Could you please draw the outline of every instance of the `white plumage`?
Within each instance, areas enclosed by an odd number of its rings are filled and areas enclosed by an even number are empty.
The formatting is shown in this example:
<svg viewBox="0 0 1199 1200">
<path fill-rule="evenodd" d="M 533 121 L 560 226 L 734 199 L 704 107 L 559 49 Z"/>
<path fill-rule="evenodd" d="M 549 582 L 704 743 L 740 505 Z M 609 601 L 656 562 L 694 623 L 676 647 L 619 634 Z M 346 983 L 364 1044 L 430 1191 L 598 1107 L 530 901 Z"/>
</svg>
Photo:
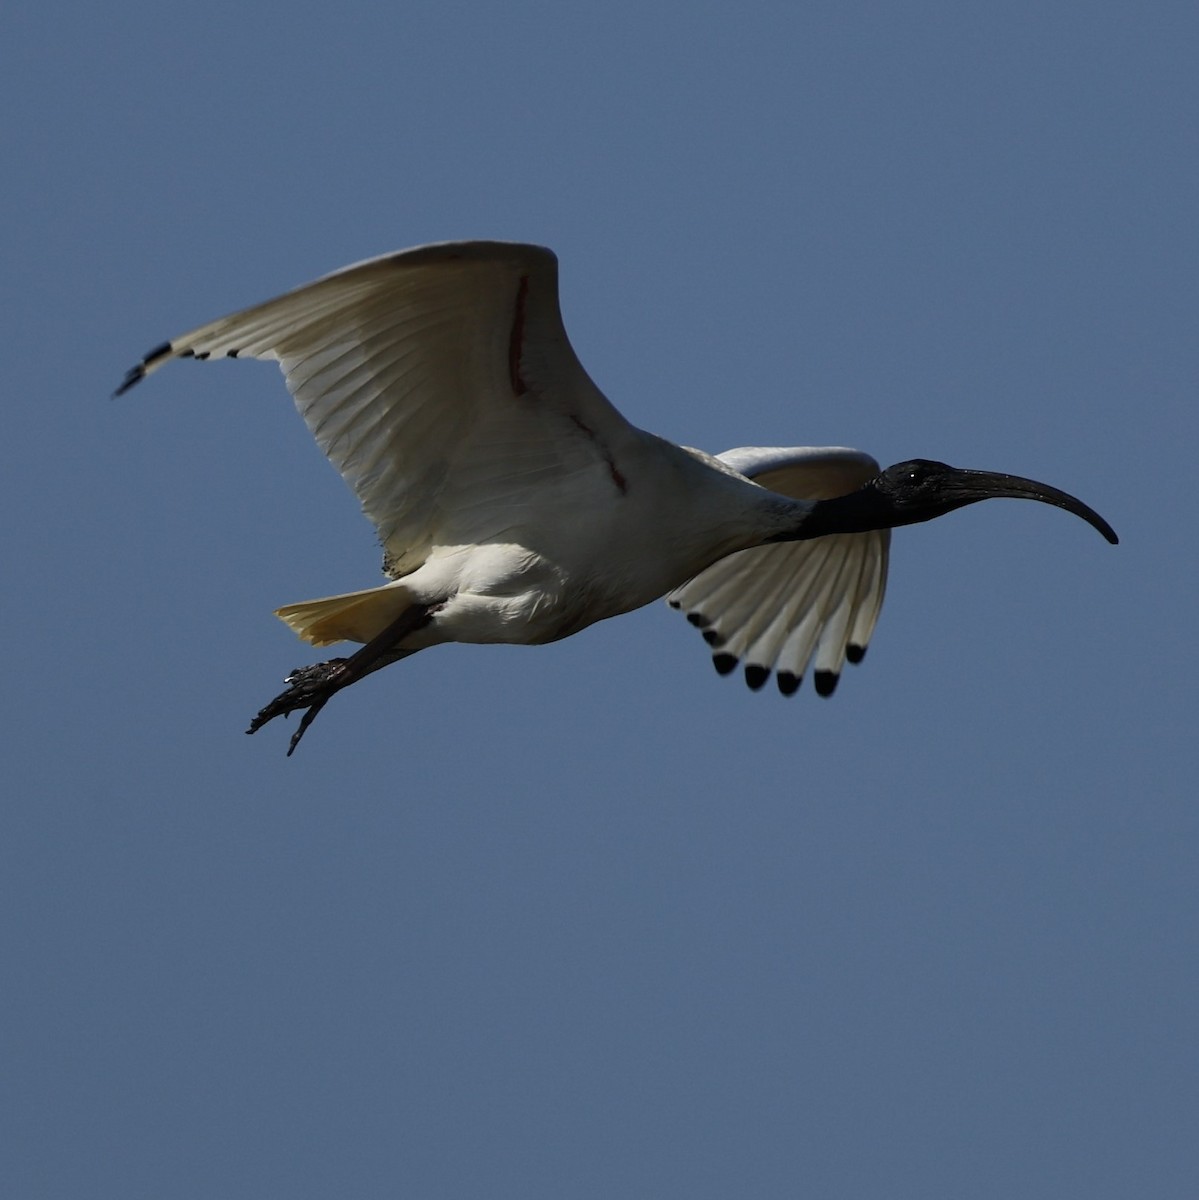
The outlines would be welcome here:
<svg viewBox="0 0 1199 1200">
<path fill-rule="evenodd" d="M 719 560 L 667 596 L 671 606 L 685 611 L 713 648 L 716 668 L 726 674 L 743 661 L 749 686 L 760 689 L 774 669 L 780 691 L 787 696 L 796 692 L 815 651 L 814 671 L 817 690 L 826 696 L 833 691 L 845 660 L 860 662 L 876 623 L 885 592 L 890 530 L 884 529 L 862 533 L 832 534 L 810 541 L 785 542 L 738 551 Z M 879 465 L 871 456 L 844 447 L 820 448 L 738 448 L 719 455 L 720 460 L 764 488 L 789 496 L 814 501 L 851 493 L 879 472 Z"/>
<path fill-rule="evenodd" d="M 442 641 L 546 643 L 665 595 L 702 629 L 722 673 L 743 661 L 751 687 L 776 670 L 781 691 L 792 693 L 813 659 L 820 692 L 830 693 L 846 658 L 860 660 L 876 622 L 886 583 L 889 530 L 850 522 L 848 532 L 815 535 L 817 502 L 856 492 L 880 473 L 873 458 L 849 449 L 738 449 L 716 458 L 660 439 L 626 422 L 588 377 L 569 344 L 559 311 L 556 257 L 547 249 L 519 244 L 467 242 L 432 245 L 363 261 L 258 306 L 212 322 L 155 349 L 125 377 L 122 392 L 172 358 L 254 358 L 278 361 L 302 417 L 379 532 L 388 582 L 380 587 L 284 606 L 277 614 L 313 646 L 348 640 L 369 644 L 356 656 L 294 673 L 291 688 L 260 713 L 251 730 L 278 714 L 308 708 L 301 731 L 333 692 L 382 665 Z"/>
</svg>

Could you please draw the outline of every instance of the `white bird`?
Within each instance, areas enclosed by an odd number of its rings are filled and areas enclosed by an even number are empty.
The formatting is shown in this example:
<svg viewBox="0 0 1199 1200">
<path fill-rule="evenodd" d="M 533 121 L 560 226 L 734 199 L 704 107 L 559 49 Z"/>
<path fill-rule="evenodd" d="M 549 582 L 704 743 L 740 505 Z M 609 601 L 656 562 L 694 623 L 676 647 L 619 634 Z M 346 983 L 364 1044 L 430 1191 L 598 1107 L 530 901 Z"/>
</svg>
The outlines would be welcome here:
<svg viewBox="0 0 1199 1200">
<path fill-rule="evenodd" d="M 922 521 L 979 500 L 1002 495 L 1039 500 L 1074 512 L 1115 544 L 1117 536 L 1100 516 L 1072 496 L 1034 481 L 914 459 L 882 471 L 871 456 L 846 448 L 742 448 L 716 457 L 669 442 L 630 425 L 591 381 L 569 345 L 559 309 L 556 256 L 538 246 L 478 241 L 424 246 L 362 261 L 262 304 L 214 321 L 156 348 L 127 374 L 118 395 L 172 358 L 254 358 L 278 361 L 303 419 L 378 530 L 387 584 L 283 607 L 276 614 L 314 647 L 345 641 L 364 643 L 355 654 L 293 671 L 288 688 L 256 715 L 247 733 L 283 714 L 305 710 L 288 755 L 331 695 L 372 671 L 439 642 L 545 644 L 664 596 L 702 630 L 722 674 L 743 663 L 749 687 L 760 688 L 773 670 L 780 690 L 790 696 L 812 663 L 818 693 L 831 694 L 845 660 L 860 662 L 883 602 L 891 527 Z"/>
</svg>

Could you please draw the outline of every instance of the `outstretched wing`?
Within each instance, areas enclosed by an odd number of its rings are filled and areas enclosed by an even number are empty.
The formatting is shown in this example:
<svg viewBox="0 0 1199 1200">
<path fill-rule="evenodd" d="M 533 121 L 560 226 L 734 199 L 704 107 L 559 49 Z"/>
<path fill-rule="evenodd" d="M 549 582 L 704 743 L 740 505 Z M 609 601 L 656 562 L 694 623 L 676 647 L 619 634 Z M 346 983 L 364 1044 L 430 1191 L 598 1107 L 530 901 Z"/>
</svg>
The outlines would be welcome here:
<svg viewBox="0 0 1199 1200">
<path fill-rule="evenodd" d="M 611 482 L 615 450 L 634 430 L 591 382 L 569 344 L 559 309 L 556 256 L 546 248 L 512 243 L 464 242 L 430 245 L 366 260 L 257 306 L 214 321 L 155 349 L 127 375 L 118 395 L 172 358 L 255 358 L 279 361 L 294 401 L 320 446 L 353 489 L 387 552 L 390 572 L 398 576 L 423 561 L 432 545 L 480 541 L 499 534 L 529 510 L 530 492 L 564 476 L 593 471 Z"/>
<path fill-rule="evenodd" d="M 737 552 L 715 563 L 666 597 L 671 606 L 683 610 L 711 647 L 716 671 L 728 675 L 742 662 L 747 684 L 757 691 L 774 671 L 779 690 L 786 696 L 796 692 L 811 661 L 814 665 L 814 684 L 819 695 L 832 694 L 845 661 L 861 662 L 884 598 L 890 539 L 889 529 L 865 533 L 832 535 L 808 541 L 779 543 Z M 751 448 L 728 450 L 718 458 L 767 489 L 798 499 L 827 499 L 852 492 L 879 471 L 879 464 L 867 454 L 844 448 Z"/>
</svg>

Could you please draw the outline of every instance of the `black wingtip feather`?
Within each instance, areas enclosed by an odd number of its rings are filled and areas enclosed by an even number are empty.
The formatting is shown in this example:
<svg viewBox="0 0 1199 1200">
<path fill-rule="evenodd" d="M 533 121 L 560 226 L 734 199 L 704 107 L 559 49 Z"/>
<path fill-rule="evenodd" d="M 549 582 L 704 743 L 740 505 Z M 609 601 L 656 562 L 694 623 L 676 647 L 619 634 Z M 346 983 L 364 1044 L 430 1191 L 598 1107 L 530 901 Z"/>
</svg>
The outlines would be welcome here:
<svg viewBox="0 0 1199 1200">
<path fill-rule="evenodd" d="M 786 671 L 781 671 L 776 674 L 776 683 L 781 694 L 788 697 L 794 695 L 798 690 L 802 682 L 802 676 Z"/>
<path fill-rule="evenodd" d="M 714 648 L 718 648 L 722 646 L 727 639 L 722 636 L 715 629 L 710 628 L 703 630 L 702 635 L 704 641 L 710 646 Z"/>
<path fill-rule="evenodd" d="M 751 690 L 757 691 L 761 689 L 769 677 L 770 669 L 759 664 L 750 663 L 745 666 L 744 672 L 746 683 Z"/>
<path fill-rule="evenodd" d="M 122 396 L 136 384 L 145 376 L 145 368 L 141 364 L 128 370 L 121 383 L 113 393 L 114 398 Z"/>
<path fill-rule="evenodd" d="M 854 665 L 861 663 L 866 654 L 867 647 L 850 643 L 846 649 L 846 657 L 848 662 Z"/>
<path fill-rule="evenodd" d="M 113 394 L 116 398 L 122 395 L 144 378 L 149 367 L 172 352 L 172 346 L 170 342 L 163 342 L 146 353 L 138 364 L 127 372 L 120 385 Z"/>
<path fill-rule="evenodd" d="M 738 660 L 736 656 L 728 653 L 718 653 L 713 656 L 712 662 L 717 672 L 722 675 L 727 675 L 734 671 L 738 664 Z"/>
<path fill-rule="evenodd" d="M 836 689 L 839 679 L 839 674 L 829 671 L 816 670 L 813 678 L 815 691 L 822 697 L 827 697 L 832 695 Z"/>
</svg>

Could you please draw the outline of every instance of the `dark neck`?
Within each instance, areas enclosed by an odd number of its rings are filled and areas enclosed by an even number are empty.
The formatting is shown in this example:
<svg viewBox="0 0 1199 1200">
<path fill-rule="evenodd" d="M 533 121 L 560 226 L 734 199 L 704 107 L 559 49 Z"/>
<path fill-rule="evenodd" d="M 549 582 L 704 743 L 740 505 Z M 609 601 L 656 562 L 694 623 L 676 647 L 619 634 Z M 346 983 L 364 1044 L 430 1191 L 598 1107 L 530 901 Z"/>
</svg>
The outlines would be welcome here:
<svg viewBox="0 0 1199 1200">
<path fill-rule="evenodd" d="M 807 540 L 839 533 L 858 533 L 887 528 L 905 523 L 881 493 L 869 484 L 857 491 L 837 498 L 815 502 L 810 510 L 793 529 L 769 539 L 773 541 Z"/>
</svg>

